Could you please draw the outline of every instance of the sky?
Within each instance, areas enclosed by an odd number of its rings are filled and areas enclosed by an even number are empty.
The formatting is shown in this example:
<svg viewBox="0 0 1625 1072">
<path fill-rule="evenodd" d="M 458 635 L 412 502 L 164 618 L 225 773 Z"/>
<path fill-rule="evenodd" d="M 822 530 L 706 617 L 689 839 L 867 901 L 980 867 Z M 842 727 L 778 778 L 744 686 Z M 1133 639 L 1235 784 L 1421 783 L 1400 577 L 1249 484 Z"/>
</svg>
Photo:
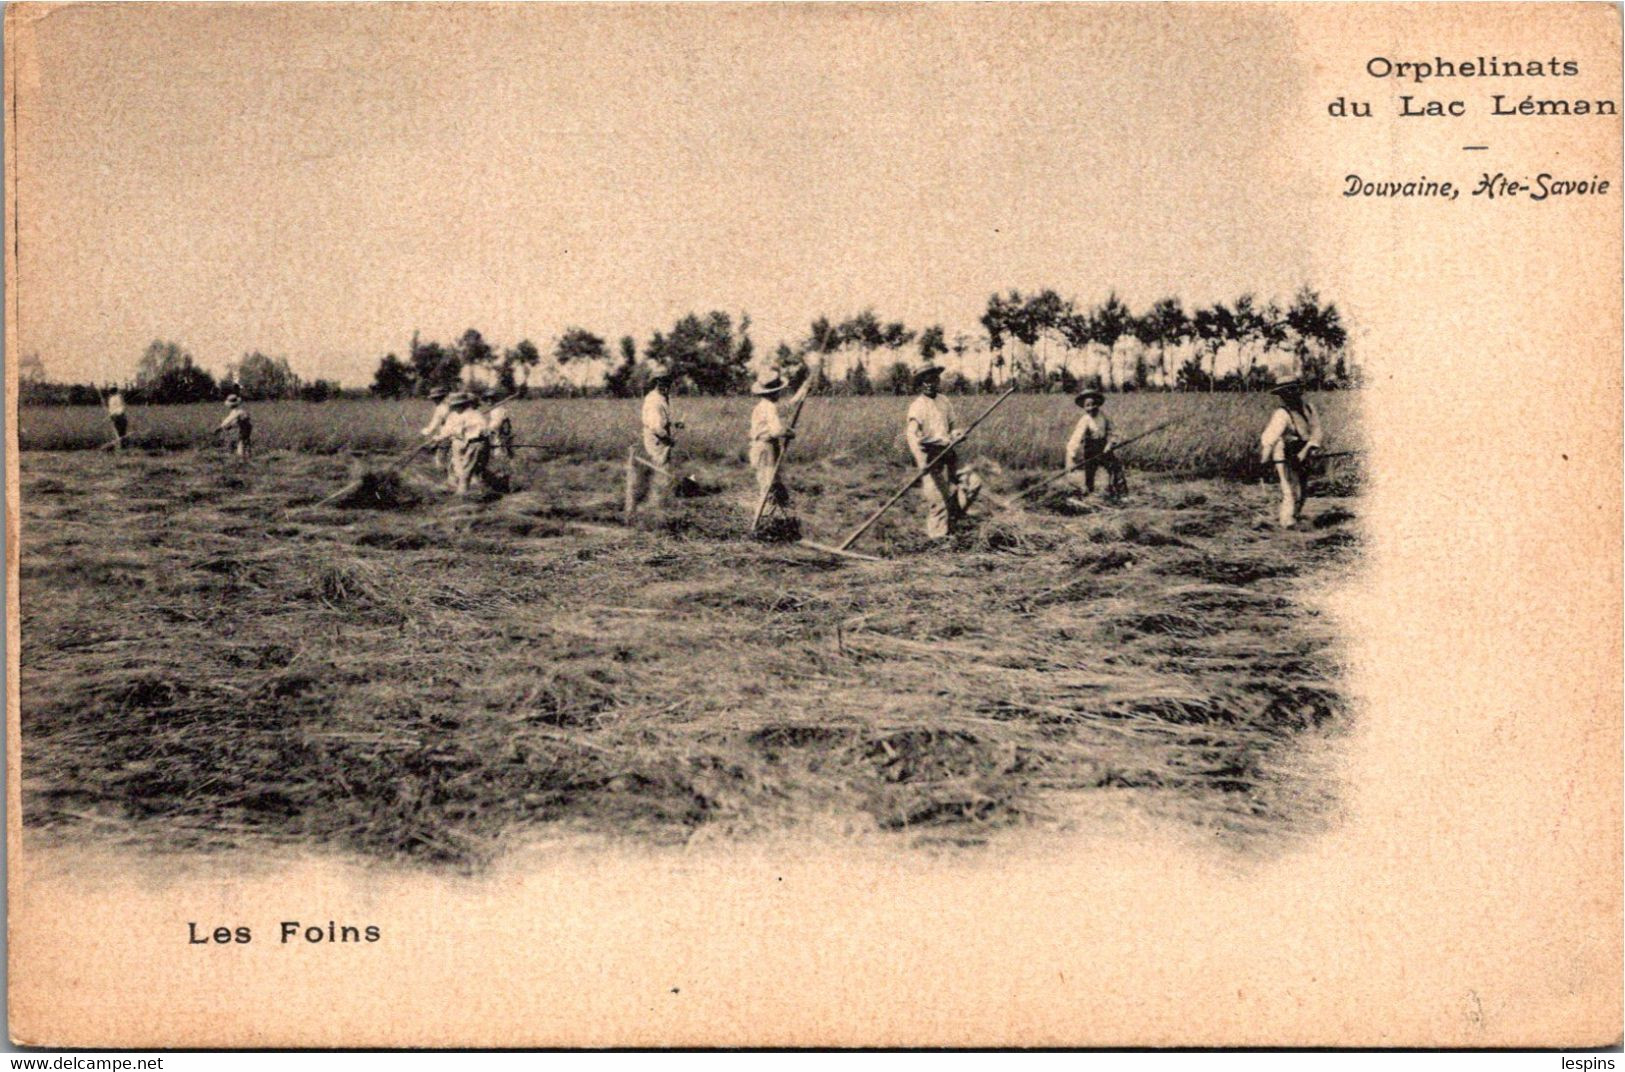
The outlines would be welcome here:
<svg viewBox="0 0 1625 1072">
<path fill-rule="evenodd" d="M 1193 305 L 1250 293 L 1286 299 L 1303 283 L 1319 286 L 1308 199 L 1279 140 L 1303 112 L 1292 28 L 1265 8 L 689 6 L 117 6 L 62 7 L 35 20 L 14 72 L 17 107 L 18 349 L 39 354 L 51 380 L 125 380 L 151 339 L 177 340 L 215 373 L 251 349 L 286 357 L 299 374 L 365 385 L 384 352 L 404 353 L 412 334 L 449 343 L 471 326 L 501 348 L 528 337 L 544 348 L 569 326 L 642 341 L 689 311 L 748 312 L 758 353 L 803 338 L 813 317 L 841 319 L 870 306 L 884 319 L 972 333 L 990 292 L 1048 287 L 1091 304 L 1114 289 L 1137 310 L 1168 294 Z"/>
</svg>

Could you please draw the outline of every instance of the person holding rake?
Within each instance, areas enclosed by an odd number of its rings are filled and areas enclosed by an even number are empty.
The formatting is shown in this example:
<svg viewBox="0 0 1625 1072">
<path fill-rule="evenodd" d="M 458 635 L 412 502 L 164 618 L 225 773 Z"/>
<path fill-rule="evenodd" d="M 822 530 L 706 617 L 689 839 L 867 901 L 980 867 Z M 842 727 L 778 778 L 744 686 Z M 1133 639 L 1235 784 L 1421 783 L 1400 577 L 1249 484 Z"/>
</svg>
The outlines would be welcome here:
<svg viewBox="0 0 1625 1072">
<path fill-rule="evenodd" d="M 629 472 L 625 510 L 628 520 L 646 499 L 654 507 L 660 507 L 666 493 L 673 489 L 671 469 L 675 430 L 683 428 L 681 424 L 672 420 L 670 399 L 673 376 L 668 368 L 657 365 L 652 367 L 648 377 L 648 389 L 640 409 L 640 429 L 641 443 L 648 461 L 658 468 L 659 472 L 629 460 Z"/>
<path fill-rule="evenodd" d="M 780 510 L 787 510 L 790 500 L 789 492 L 778 475 L 780 456 L 795 433 L 785 427 L 778 410 L 778 401 L 790 391 L 790 383 L 777 371 L 760 375 L 750 391 L 760 399 L 752 411 L 750 424 L 749 460 L 756 477 L 758 499 Z"/>
<path fill-rule="evenodd" d="M 1277 521 L 1282 529 L 1292 529 L 1301 516 L 1306 496 L 1305 472 L 1313 456 L 1321 450 L 1322 427 L 1314 406 L 1303 398 L 1301 381 L 1294 379 L 1275 385 L 1270 392 L 1276 396 L 1277 405 L 1260 438 L 1260 464 L 1273 464 L 1280 482 L 1282 497 Z"/>
<path fill-rule="evenodd" d="M 434 464 L 441 473 L 449 473 L 450 453 L 449 441 L 439 434 L 452 412 L 447 400 L 451 392 L 446 387 L 437 386 L 430 389 L 427 398 L 436 405 L 429 422 L 420 432 L 424 439 L 438 443 L 434 455 Z"/>
<path fill-rule="evenodd" d="M 451 412 L 438 431 L 437 440 L 447 442 L 450 448 L 450 485 L 459 496 L 466 496 L 474 479 L 479 478 L 483 480 L 490 453 L 490 431 L 486 416 L 477 409 L 475 395 L 460 391 L 450 395 L 445 401 Z"/>
<path fill-rule="evenodd" d="M 223 432 L 233 438 L 227 439 L 238 458 L 247 461 L 252 455 L 252 421 L 239 396 L 232 393 L 224 400 L 229 412 L 216 429 L 217 435 Z"/>
<path fill-rule="evenodd" d="M 1110 451 L 1112 444 L 1112 428 L 1110 420 L 1101 410 L 1106 396 L 1100 390 L 1086 390 L 1075 397 L 1074 403 L 1084 410 L 1066 445 L 1065 466 L 1068 470 L 1081 469 L 1084 495 L 1092 494 L 1095 488 L 1097 473 L 1103 467 L 1107 475 L 1107 495 L 1116 500 L 1128 491 L 1125 472 L 1121 461 Z"/>
<path fill-rule="evenodd" d="M 939 366 L 929 365 L 914 373 L 913 382 L 918 394 L 910 405 L 905 424 L 905 439 L 918 468 L 925 470 L 942 451 L 948 450 L 957 430 L 956 417 L 951 403 L 937 394 L 943 369 Z M 975 502 L 981 490 L 980 480 L 972 473 L 959 471 L 957 456 L 950 454 L 949 458 L 935 468 L 920 484 L 927 537 L 934 540 L 947 538 L 956 524 Z"/>
</svg>

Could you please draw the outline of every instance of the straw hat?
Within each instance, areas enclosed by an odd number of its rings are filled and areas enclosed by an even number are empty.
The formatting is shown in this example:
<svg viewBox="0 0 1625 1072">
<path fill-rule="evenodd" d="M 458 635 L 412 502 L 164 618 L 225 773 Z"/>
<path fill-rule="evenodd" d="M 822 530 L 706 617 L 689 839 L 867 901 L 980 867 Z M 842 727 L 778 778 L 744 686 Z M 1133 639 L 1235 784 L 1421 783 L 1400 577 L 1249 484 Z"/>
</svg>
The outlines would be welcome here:
<svg viewBox="0 0 1625 1072">
<path fill-rule="evenodd" d="M 664 365 L 656 364 L 652 364 L 647 378 L 650 383 L 663 382 L 670 383 L 673 378 L 670 368 Z"/>
<path fill-rule="evenodd" d="M 1074 401 L 1075 405 L 1081 408 L 1091 399 L 1104 403 L 1105 399 L 1104 392 L 1097 390 L 1087 390 L 1075 396 Z"/>
<path fill-rule="evenodd" d="M 445 399 L 450 393 L 448 388 L 441 386 L 437 386 L 430 389 L 427 395 L 429 400 L 438 402 Z"/>
<path fill-rule="evenodd" d="M 235 394 L 231 394 L 224 400 L 227 407 L 234 408 L 241 405 L 241 398 Z"/>
<path fill-rule="evenodd" d="M 779 372 L 775 371 L 767 378 L 759 377 L 751 388 L 751 394 L 766 396 L 775 394 L 785 389 L 788 385 Z"/>
<path fill-rule="evenodd" d="M 445 400 L 448 406 L 454 409 L 475 404 L 476 400 L 472 394 L 464 391 L 458 391 L 450 394 Z"/>
<path fill-rule="evenodd" d="M 932 379 L 940 379 L 944 369 L 938 365 L 928 365 L 916 371 L 913 375 L 913 384 L 917 387 Z"/>
<path fill-rule="evenodd" d="M 1301 393 L 1303 386 L 1301 380 L 1297 379 L 1290 379 L 1274 385 L 1268 390 L 1273 394 Z"/>
</svg>

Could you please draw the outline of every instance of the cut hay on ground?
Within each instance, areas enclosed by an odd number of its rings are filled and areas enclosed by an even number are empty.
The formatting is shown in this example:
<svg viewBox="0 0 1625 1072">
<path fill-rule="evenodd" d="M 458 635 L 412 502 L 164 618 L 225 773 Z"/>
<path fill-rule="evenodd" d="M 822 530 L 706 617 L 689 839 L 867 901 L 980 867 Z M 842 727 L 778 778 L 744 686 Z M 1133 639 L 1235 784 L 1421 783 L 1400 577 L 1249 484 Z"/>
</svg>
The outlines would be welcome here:
<svg viewBox="0 0 1625 1072">
<path fill-rule="evenodd" d="M 332 497 L 323 501 L 323 505 L 339 509 L 401 509 L 417 505 L 424 497 L 411 488 L 405 478 L 395 471 L 362 470 L 358 476 Z"/>
<path fill-rule="evenodd" d="M 1273 493 L 1258 486 L 1141 481 L 1124 505 L 1077 516 L 987 513 L 945 550 L 924 539 L 918 499 L 910 495 L 857 546 L 891 561 L 863 563 L 744 539 L 750 518 L 730 496 L 678 503 L 628 529 L 618 524 L 619 460 L 516 464 L 527 492 L 490 502 L 430 496 L 411 509 L 287 512 L 345 483 L 339 459 L 263 457 L 233 486 L 212 469 L 87 453 L 22 456 L 21 687 L 23 818 L 30 837 L 110 839 L 163 848 L 287 844 L 471 866 L 532 835 L 565 828 L 642 841 L 739 838 L 805 827 L 982 843 L 1011 828 L 1063 829 L 1079 821 L 1080 802 L 1110 799 L 1205 839 L 1241 847 L 1278 844 L 1324 827 L 1335 811 L 1337 785 L 1305 760 L 1346 724 L 1339 654 L 1311 596 L 1358 554 L 1358 500 L 1310 501 L 1311 528 L 1298 534 L 1254 528 L 1274 510 Z M 850 464 L 787 475 L 810 540 L 851 531 L 896 479 L 891 466 Z M 370 489 L 377 501 L 398 503 L 428 476 L 427 466 Z M 721 465 L 701 475 L 748 500 L 749 475 Z"/>
</svg>

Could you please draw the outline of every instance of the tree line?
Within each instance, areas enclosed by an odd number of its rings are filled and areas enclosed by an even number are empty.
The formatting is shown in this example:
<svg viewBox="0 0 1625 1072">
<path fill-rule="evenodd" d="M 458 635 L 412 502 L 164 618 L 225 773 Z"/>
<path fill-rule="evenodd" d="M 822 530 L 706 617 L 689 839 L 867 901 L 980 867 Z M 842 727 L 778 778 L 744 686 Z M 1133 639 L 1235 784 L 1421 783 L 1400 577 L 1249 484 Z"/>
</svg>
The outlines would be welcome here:
<svg viewBox="0 0 1625 1072">
<path fill-rule="evenodd" d="M 130 403 L 170 404 L 215 401 L 234 393 L 247 400 L 295 399 L 318 402 L 341 396 L 343 392 L 337 380 L 323 379 L 305 380 L 294 373 L 285 357 L 271 357 L 254 350 L 228 365 L 223 376 L 217 380 L 181 344 L 171 341 L 153 340 L 142 353 L 133 381 L 119 386 Z M 19 366 L 19 403 L 25 405 L 47 404 L 98 405 L 110 385 L 52 383 L 44 377 L 43 363 L 32 353 Z"/>
<path fill-rule="evenodd" d="M 1249 295 L 1187 312 L 1178 298 L 1163 298 L 1136 315 L 1112 292 L 1101 304 L 1085 308 L 1049 289 L 1024 297 L 1017 291 L 991 297 L 980 321 L 987 333 L 992 354 L 988 375 L 995 380 L 1000 372 L 1019 386 L 1036 389 L 1067 379 L 1103 389 L 1261 390 L 1276 382 L 1270 359 L 1274 353 L 1289 356 L 1292 374 L 1312 389 L 1336 389 L 1355 385 L 1358 374 L 1347 354 L 1348 335 L 1338 309 L 1305 286 L 1286 307 Z M 1220 376 L 1217 359 L 1226 347 L 1236 350 L 1235 367 Z M 1088 372 L 1074 372 L 1072 361 L 1079 360 Z M 1175 367 L 1169 357 L 1184 355 Z"/>
<path fill-rule="evenodd" d="M 880 317 L 871 307 L 840 320 L 820 315 L 796 344 L 780 343 L 772 358 L 778 366 L 806 365 L 821 391 L 839 394 L 909 393 L 917 364 L 942 361 L 949 370 L 942 384 L 950 393 L 1016 387 L 1024 391 L 1125 390 L 1237 391 L 1265 389 L 1276 381 L 1275 365 L 1282 363 L 1314 390 L 1356 386 L 1359 372 L 1347 353 L 1348 333 L 1337 307 L 1305 287 L 1285 306 L 1249 295 L 1187 311 L 1178 297 L 1163 298 L 1136 314 L 1114 292 L 1097 305 L 1084 306 L 1049 289 L 991 295 L 980 319 L 983 335 L 948 334 L 940 323 L 918 328 Z M 666 331 L 657 331 L 641 346 L 628 334 L 612 349 L 605 337 L 573 325 L 552 341 L 546 356 L 528 339 L 500 352 L 471 328 L 451 347 L 414 340 L 407 360 L 390 353 L 381 360 L 371 390 L 380 397 L 422 396 L 435 387 L 454 387 L 470 369 L 482 369 L 505 393 L 632 397 L 644 391 L 651 364 L 672 369 L 679 392 L 730 394 L 748 385 L 755 353 L 748 316 L 715 311 L 687 314 Z M 555 374 L 550 383 L 530 383 L 538 368 Z M 1228 351 L 1230 367 L 1220 374 L 1220 357 Z M 588 370 L 569 380 L 569 370 Z"/>
<path fill-rule="evenodd" d="M 560 379 L 540 386 L 529 383 L 532 372 L 542 364 L 542 353 L 528 338 L 503 351 L 489 345 L 478 330 L 471 327 L 450 347 L 414 337 L 406 359 L 390 352 L 381 359 L 370 390 L 375 396 L 391 398 L 425 395 L 437 387 L 451 389 L 468 380 L 471 370 L 504 393 L 547 396 L 589 394 L 631 397 L 644 392 L 651 365 L 668 367 L 688 392 L 727 395 L 749 384 L 755 355 L 748 315 L 742 315 L 737 322 L 726 312 L 713 311 L 703 315 L 691 313 L 677 321 L 669 331 L 655 331 L 641 350 L 633 336 L 623 336 L 612 353 L 605 338 L 577 325 L 569 327 L 553 341 L 548 354 L 557 370 L 583 369 L 579 384 Z M 601 385 L 589 386 L 595 372 L 601 375 Z"/>
<path fill-rule="evenodd" d="M 944 363 L 943 389 L 958 393 L 1014 386 L 1024 391 L 1126 390 L 1240 391 L 1265 389 L 1274 382 L 1278 363 L 1315 390 L 1356 386 L 1360 373 L 1347 352 L 1348 333 L 1339 310 L 1306 286 L 1284 305 L 1250 295 L 1189 310 L 1175 297 L 1163 298 L 1137 314 L 1114 293 L 1095 305 L 1083 305 L 1050 289 L 991 295 L 979 320 L 982 334 L 948 334 L 940 322 L 915 329 L 866 308 L 841 320 L 820 315 L 796 343 L 778 343 L 773 364 L 807 366 L 822 392 L 841 394 L 909 393 L 919 363 Z M 367 394 L 387 398 L 423 396 L 438 386 L 451 390 L 473 378 L 485 379 L 505 394 L 637 396 L 645 390 L 652 365 L 670 368 L 679 392 L 717 395 L 738 392 L 751 382 L 756 356 L 749 317 L 714 311 L 688 314 L 642 343 L 624 334 L 612 348 L 605 337 L 572 324 L 542 350 L 528 338 L 500 349 L 471 327 L 451 344 L 422 340 L 414 333 L 406 357 L 388 352 L 379 362 Z M 320 401 L 345 395 L 336 380 L 301 380 L 283 358 L 250 351 L 228 367 L 218 381 L 178 343 L 155 340 L 144 350 L 133 381 L 123 386 L 129 401 L 159 403 L 211 401 L 234 392 L 249 400 L 292 399 Z M 95 404 L 103 394 L 96 385 L 49 383 L 37 355 L 27 355 L 19 367 L 22 404 Z"/>
</svg>

